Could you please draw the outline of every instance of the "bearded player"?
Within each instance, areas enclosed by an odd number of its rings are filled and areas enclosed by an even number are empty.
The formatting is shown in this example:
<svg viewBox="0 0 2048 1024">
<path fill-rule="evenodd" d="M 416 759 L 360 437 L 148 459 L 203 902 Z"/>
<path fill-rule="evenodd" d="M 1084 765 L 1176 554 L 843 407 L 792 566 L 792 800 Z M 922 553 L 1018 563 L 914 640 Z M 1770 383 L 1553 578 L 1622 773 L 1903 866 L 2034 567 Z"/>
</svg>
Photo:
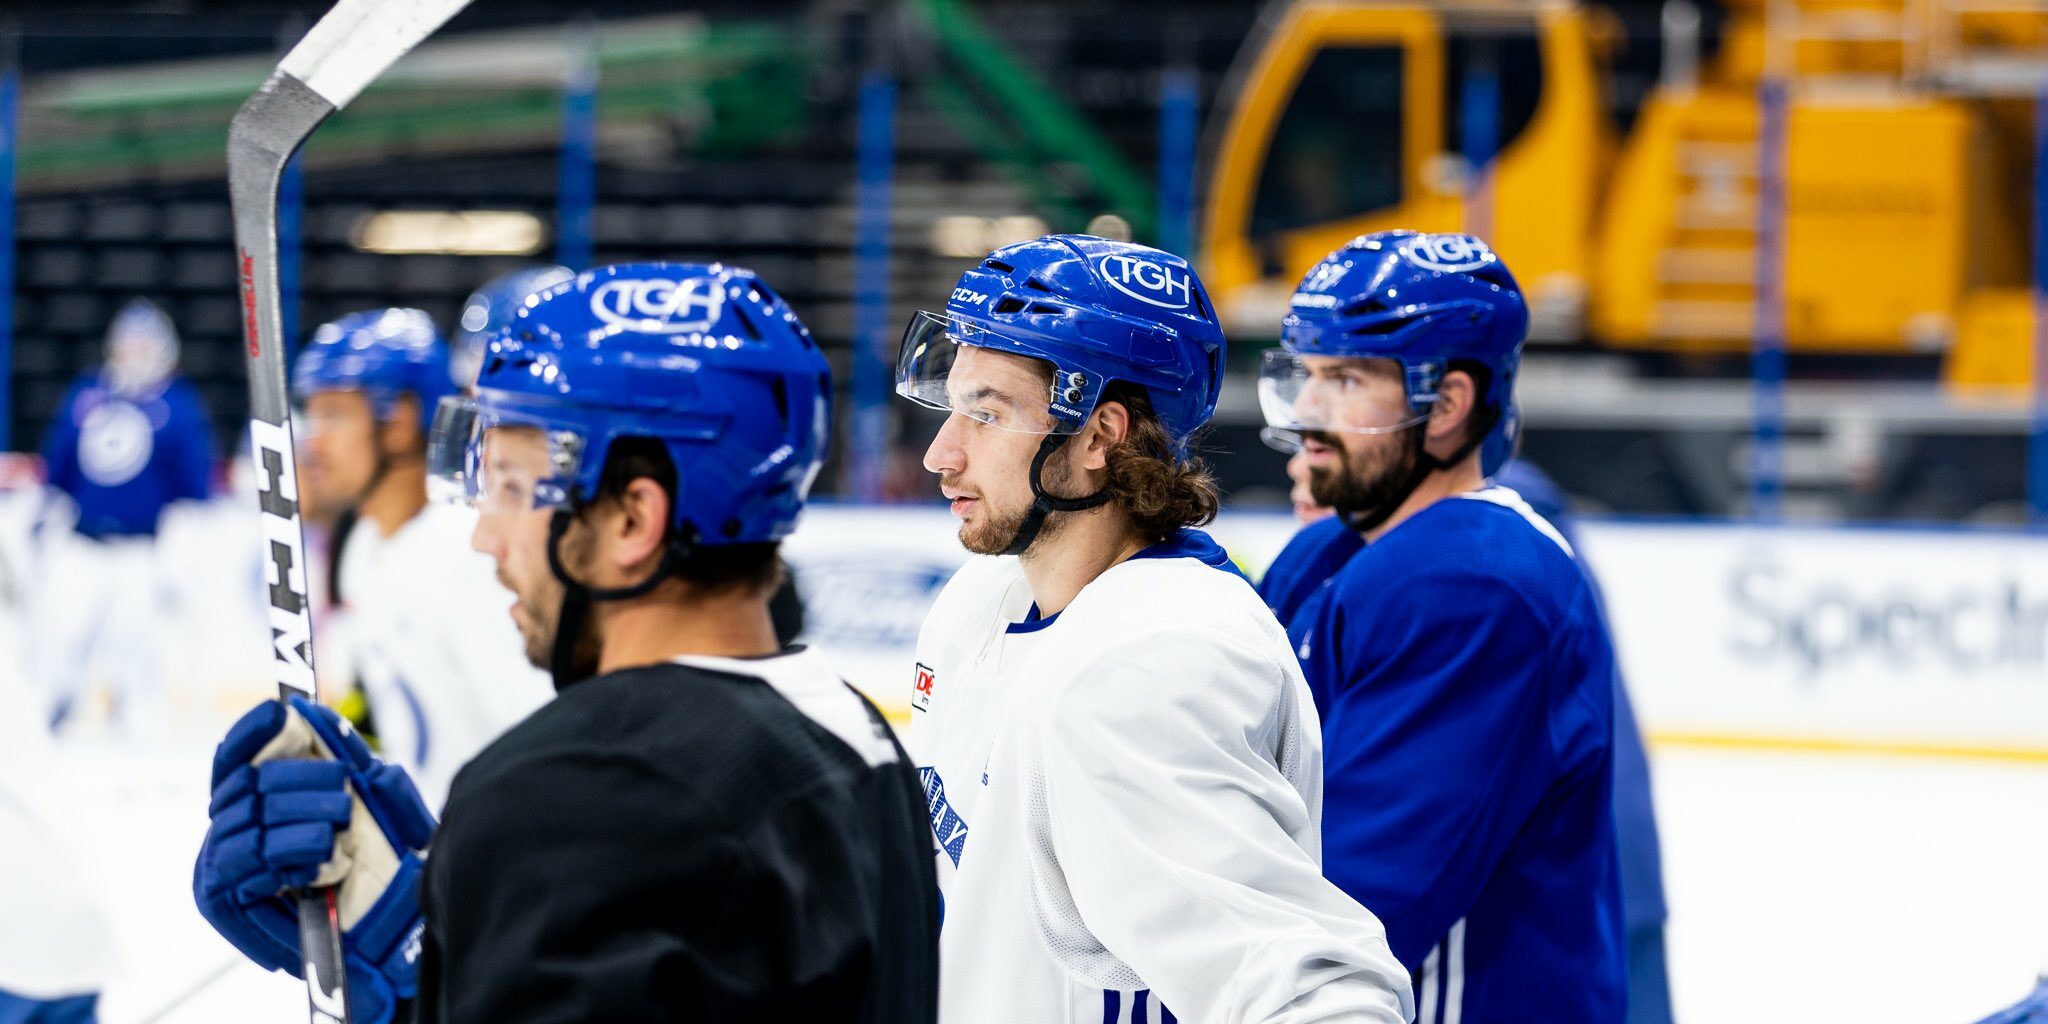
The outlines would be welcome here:
<svg viewBox="0 0 2048 1024">
<path fill-rule="evenodd" d="M 1310 270 L 1293 296 L 1279 349 L 1264 354 L 1259 387 L 1270 439 L 1307 456 L 1313 499 L 1339 515 L 1305 528 L 1276 561 L 1265 589 L 1277 607 L 1293 609 L 1289 628 L 1322 717 L 1329 807 L 1325 854 L 1328 876 L 1382 917 L 1394 952 L 1415 975 L 1420 1024 L 1471 1021 L 1619 1022 L 1625 1002 L 1623 921 L 1612 803 L 1616 665 L 1596 592 L 1567 541 L 1512 490 L 1486 484 L 1512 453 L 1518 424 L 1512 392 L 1528 315 L 1519 288 L 1498 256 L 1472 236 L 1388 232 L 1358 238 Z"/>
</svg>

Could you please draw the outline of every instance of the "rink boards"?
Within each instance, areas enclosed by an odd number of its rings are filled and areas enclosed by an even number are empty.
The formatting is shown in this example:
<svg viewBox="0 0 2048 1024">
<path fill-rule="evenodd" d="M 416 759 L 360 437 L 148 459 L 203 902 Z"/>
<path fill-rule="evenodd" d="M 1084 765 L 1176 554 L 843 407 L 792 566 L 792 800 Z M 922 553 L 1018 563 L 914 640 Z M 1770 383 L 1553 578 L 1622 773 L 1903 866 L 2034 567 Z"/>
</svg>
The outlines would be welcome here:
<svg viewBox="0 0 2048 1024">
<path fill-rule="evenodd" d="M 1628 683 L 1645 730 L 1664 743 L 1901 752 L 2048 761 L 2048 535 L 1991 530 L 1783 527 L 1736 523 L 1589 521 L 1579 524 L 1583 552 L 1604 590 Z M 944 508 L 826 505 L 811 509 L 786 549 L 808 603 L 807 632 L 857 684 L 900 713 L 910 684 L 910 651 L 925 609 L 963 558 Z M 1290 517 L 1268 513 L 1226 513 L 1210 530 L 1255 579 L 1296 529 Z"/>
</svg>

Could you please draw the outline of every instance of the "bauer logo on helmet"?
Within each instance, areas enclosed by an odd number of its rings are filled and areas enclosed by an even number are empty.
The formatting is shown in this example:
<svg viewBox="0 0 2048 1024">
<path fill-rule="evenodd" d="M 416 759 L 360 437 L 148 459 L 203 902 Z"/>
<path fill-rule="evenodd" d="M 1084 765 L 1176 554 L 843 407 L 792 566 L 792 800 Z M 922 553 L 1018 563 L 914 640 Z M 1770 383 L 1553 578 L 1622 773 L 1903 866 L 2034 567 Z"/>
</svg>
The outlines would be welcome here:
<svg viewBox="0 0 2048 1024">
<path fill-rule="evenodd" d="M 676 281 L 655 278 L 619 279 L 606 281 L 591 293 L 590 308 L 593 316 L 608 326 L 648 334 L 681 334 L 707 331 L 718 320 L 722 311 L 723 295 L 717 283 L 710 278 L 692 278 Z"/>
<path fill-rule="evenodd" d="M 1427 269 L 1448 272 L 1465 272 L 1487 265 L 1494 257 L 1486 243 L 1469 235 L 1457 234 L 1424 234 L 1417 236 L 1400 250 L 1410 262 Z"/>
<path fill-rule="evenodd" d="M 1187 309 L 1192 303 L 1192 276 L 1187 270 L 1170 267 L 1127 254 L 1110 254 L 1100 259 L 1098 267 L 1111 286 L 1126 295 L 1145 303 L 1170 309 Z"/>
</svg>

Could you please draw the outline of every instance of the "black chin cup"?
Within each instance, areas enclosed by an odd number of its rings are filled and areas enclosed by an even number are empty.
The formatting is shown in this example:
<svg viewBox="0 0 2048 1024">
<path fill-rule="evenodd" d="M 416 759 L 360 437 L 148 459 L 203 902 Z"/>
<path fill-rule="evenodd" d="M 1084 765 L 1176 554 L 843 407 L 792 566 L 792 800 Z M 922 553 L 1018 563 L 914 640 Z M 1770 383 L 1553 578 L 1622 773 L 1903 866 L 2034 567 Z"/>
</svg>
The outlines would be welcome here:
<svg viewBox="0 0 2048 1024">
<path fill-rule="evenodd" d="M 1030 547 L 1041 531 L 1049 515 L 1054 512 L 1079 512 L 1107 503 L 1110 497 L 1107 489 L 1079 498 L 1059 498 L 1044 491 L 1041 471 L 1051 455 L 1064 445 L 1071 435 L 1050 434 L 1044 438 L 1030 466 L 1029 481 L 1034 497 L 1034 501 L 1011 544 L 1003 553 L 1007 555 L 1020 555 Z"/>
<path fill-rule="evenodd" d="M 573 499 L 568 505 L 555 510 L 551 516 L 547 549 L 548 564 L 552 575 L 566 588 L 550 654 L 549 672 L 558 691 L 581 679 L 572 663 L 577 642 L 587 625 L 591 605 L 596 602 L 629 599 L 644 596 L 677 572 L 691 551 L 690 542 L 674 534 L 666 541 L 661 561 L 647 579 L 628 587 L 605 589 L 592 588 L 572 578 L 561 559 L 558 547 L 570 524 L 584 506 Z"/>
</svg>

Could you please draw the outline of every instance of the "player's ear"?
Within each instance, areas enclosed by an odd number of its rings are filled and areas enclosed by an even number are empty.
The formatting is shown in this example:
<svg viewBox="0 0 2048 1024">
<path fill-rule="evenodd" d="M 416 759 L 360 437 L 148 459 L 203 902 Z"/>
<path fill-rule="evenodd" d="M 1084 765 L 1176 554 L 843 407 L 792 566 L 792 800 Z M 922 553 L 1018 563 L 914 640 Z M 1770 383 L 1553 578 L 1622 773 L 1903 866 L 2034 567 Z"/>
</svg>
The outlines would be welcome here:
<svg viewBox="0 0 2048 1024">
<path fill-rule="evenodd" d="M 1444 375 L 1439 385 L 1437 401 L 1432 405 L 1427 426 L 1428 440 L 1455 439 L 1461 435 L 1475 405 L 1477 395 L 1475 383 L 1469 373 L 1463 370 L 1452 370 Z"/>
<path fill-rule="evenodd" d="M 424 433 L 419 399 L 411 394 L 401 394 L 393 401 L 391 415 L 378 425 L 379 443 L 387 456 L 401 456 L 424 452 Z"/>
<path fill-rule="evenodd" d="M 1095 471 L 1106 469 L 1108 451 L 1128 438 L 1132 426 L 1130 410 L 1121 402 L 1106 401 L 1099 404 L 1085 426 L 1080 469 Z"/>
<path fill-rule="evenodd" d="M 615 562 L 623 570 L 658 561 L 661 555 L 671 513 L 671 503 L 666 492 L 656 480 L 642 476 L 630 480 L 617 499 L 617 517 L 609 530 L 616 542 Z"/>
</svg>

